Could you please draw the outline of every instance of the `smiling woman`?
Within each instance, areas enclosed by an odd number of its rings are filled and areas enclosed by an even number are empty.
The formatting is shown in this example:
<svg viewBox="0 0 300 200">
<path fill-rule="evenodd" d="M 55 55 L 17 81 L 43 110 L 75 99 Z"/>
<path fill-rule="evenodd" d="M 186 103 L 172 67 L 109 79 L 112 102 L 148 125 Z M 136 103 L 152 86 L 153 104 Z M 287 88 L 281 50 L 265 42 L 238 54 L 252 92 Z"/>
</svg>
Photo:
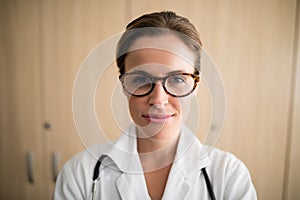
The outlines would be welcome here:
<svg viewBox="0 0 300 200">
<path fill-rule="evenodd" d="M 195 70 L 191 64 L 182 58 L 171 52 L 163 51 L 159 45 L 165 43 L 162 41 L 167 41 L 180 46 L 185 47 L 186 53 L 191 53 L 190 57 L 192 58 L 192 52 L 186 48 L 183 42 L 171 35 L 172 36 L 154 37 L 156 38 L 147 37 L 143 37 L 134 44 L 134 46 L 139 48 L 139 50 L 131 51 L 127 56 L 125 62 L 125 77 L 138 71 L 148 75 L 148 77 L 160 77 L 158 80 L 155 78 L 150 78 L 151 86 L 145 95 L 141 96 L 137 96 L 126 93 L 129 103 L 129 108 L 131 116 L 134 121 L 138 126 L 137 130 L 137 134 L 148 132 L 146 135 L 152 135 L 156 137 L 163 136 L 167 143 L 171 137 L 176 137 L 182 123 L 183 109 L 182 105 L 189 105 L 190 98 L 187 97 L 183 98 L 185 96 L 192 92 L 195 84 L 192 76 L 198 76 L 193 74 Z M 182 92 L 170 86 L 170 81 L 165 82 L 176 75 L 177 77 L 181 74 L 182 78 L 186 77 L 190 85 L 185 88 L 188 90 Z M 151 44 L 154 39 L 158 43 L 156 49 L 140 49 L 140 46 L 144 46 L 147 44 Z M 158 81 L 161 77 L 165 77 L 165 81 Z M 164 124 L 148 123 L 150 122 L 160 122 Z M 128 85 L 123 83 L 123 87 L 126 89 Z M 160 130 L 158 134 L 152 129 Z M 174 93 L 175 89 L 179 93 Z M 176 96 L 183 96 L 179 98 Z M 136 43 L 142 43 L 140 45 Z M 145 145 L 141 145 L 142 148 Z M 173 95 L 167 94 L 172 93 Z"/>
<path fill-rule="evenodd" d="M 233 155 L 217 149 L 212 150 L 207 156 L 201 158 L 200 153 L 204 147 L 190 130 L 184 124 L 185 120 L 188 115 L 192 97 L 197 93 L 197 84 L 200 79 L 200 60 L 202 44 L 197 32 L 188 19 L 177 15 L 172 12 L 160 12 L 144 15 L 131 22 L 119 41 L 117 51 L 117 62 L 124 93 L 128 100 L 130 114 L 134 123 L 124 132 L 120 138 L 111 145 L 101 144 L 79 154 L 66 163 L 57 180 L 54 199 L 144 199 L 245 199 L 256 199 L 256 193 L 248 171 L 244 164 Z M 89 154 L 90 150 L 97 153 L 99 161 Z M 93 174 L 93 168 L 96 164 L 95 170 Z"/>
</svg>

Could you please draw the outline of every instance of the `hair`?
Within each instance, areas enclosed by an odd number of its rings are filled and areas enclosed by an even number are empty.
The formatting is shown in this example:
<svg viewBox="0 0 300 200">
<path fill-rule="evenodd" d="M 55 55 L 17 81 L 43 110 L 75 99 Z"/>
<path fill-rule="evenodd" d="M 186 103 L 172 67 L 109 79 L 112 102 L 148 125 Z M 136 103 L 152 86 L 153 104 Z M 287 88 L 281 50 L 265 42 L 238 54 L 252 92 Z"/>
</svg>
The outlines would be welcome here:
<svg viewBox="0 0 300 200">
<path fill-rule="evenodd" d="M 121 37 L 118 43 L 116 55 L 116 60 L 120 75 L 125 73 L 125 60 L 129 49 L 136 40 L 141 37 L 146 36 L 159 36 L 169 34 L 167 33 L 177 32 L 176 36 L 180 39 L 191 49 L 195 56 L 195 60 L 194 67 L 197 74 L 200 70 L 200 55 L 202 44 L 199 34 L 192 23 L 185 17 L 179 16 L 175 13 L 170 11 L 165 11 L 161 12 L 156 12 L 148 14 L 143 15 L 129 23 L 126 27 L 125 31 Z"/>
</svg>

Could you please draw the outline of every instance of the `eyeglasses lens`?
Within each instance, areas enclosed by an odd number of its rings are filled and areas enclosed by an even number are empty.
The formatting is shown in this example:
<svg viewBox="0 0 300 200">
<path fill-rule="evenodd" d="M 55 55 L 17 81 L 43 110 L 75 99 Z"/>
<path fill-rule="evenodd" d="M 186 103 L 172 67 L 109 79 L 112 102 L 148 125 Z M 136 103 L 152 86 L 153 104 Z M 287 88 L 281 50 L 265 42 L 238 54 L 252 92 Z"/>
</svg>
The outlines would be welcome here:
<svg viewBox="0 0 300 200">
<path fill-rule="evenodd" d="M 166 77 L 162 78 L 157 77 L 153 77 L 149 75 L 148 75 L 136 73 L 129 74 L 124 74 L 122 78 L 122 84 L 126 91 L 133 95 L 140 96 L 146 95 L 148 93 L 153 89 L 157 80 L 161 79 L 163 80 L 162 84 L 163 84 L 166 91 L 168 93 L 174 96 L 184 96 L 192 92 L 196 83 L 193 77 L 189 74 L 182 74 L 170 75 Z"/>
</svg>

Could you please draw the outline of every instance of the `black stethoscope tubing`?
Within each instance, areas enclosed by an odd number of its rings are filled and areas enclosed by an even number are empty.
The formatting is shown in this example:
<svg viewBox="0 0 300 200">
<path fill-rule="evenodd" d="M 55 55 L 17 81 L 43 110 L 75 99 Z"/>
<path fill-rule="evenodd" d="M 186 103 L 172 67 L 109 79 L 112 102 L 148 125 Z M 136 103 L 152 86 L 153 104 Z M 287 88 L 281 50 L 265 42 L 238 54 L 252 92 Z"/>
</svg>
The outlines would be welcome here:
<svg viewBox="0 0 300 200">
<path fill-rule="evenodd" d="M 93 178 L 92 195 L 92 200 L 96 199 L 95 198 L 96 191 L 96 187 L 99 175 L 101 164 L 104 158 L 108 156 L 105 155 L 101 155 L 96 164 L 94 169 Z M 206 184 L 209 194 L 211 198 L 211 200 L 215 200 L 215 196 L 213 190 L 213 188 L 208 175 L 206 171 L 205 167 L 201 169 L 202 173 L 203 173 Z"/>
<path fill-rule="evenodd" d="M 202 172 L 204 176 L 208 191 L 211 198 L 211 200 L 215 200 L 215 196 L 213 191 L 213 187 L 212 186 L 208 175 L 206 171 L 205 167 L 201 169 Z"/>
</svg>

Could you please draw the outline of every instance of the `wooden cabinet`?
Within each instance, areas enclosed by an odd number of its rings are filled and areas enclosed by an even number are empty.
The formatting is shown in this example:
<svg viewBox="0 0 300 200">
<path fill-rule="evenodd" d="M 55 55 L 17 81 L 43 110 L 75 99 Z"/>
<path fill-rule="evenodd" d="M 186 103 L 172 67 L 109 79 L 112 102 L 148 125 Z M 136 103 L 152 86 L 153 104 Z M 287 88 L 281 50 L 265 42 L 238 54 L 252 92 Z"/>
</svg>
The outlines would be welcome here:
<svg viewBox="0 0 300 200">
<path fill-rule="evenodd" d="M 42 111 L 40 98 L 41 86 L 40 82 L 39 43 L 38 16 L 38 12 L 37 1 L 31 0 L 24 4 L 24 1 L 0 1 L 1 22 L 0 41 L 0 69 L 1 93 L 0 108 L 1 112 L 0 147 L 0 157 L 1 161 L 0 168 L 0 199 L 44 199 L 45 196 L 43 184 L 45 180 L 43 168 L 47 165 L 43 161 L 45 143 L 43 142 L 42 127 Z M 32 163 L 32 179 L 30 184 L 27 170 Z"/>
<path fill-rule="evenodd" d="M 84 149 L 86 144 L 81 143 L 80 138 L 75 129 L 72 110 L 72 93 L 77 72 L 84 60 L 92 49 L 108 37 L 121 31 L 125 25 L 125 1 L 120 0 L 108 1 L 43 1 L 40 10 L 43 15 L 40 26 L 41 40 L 42 44 L 41 57 L 43 61 L 41 68 L 42 72 L 41 75 L 44 82 L 43 96 L 44 108 L 44 119 L 48 121 L 52 126 L 51 130 L 47 133 L 46 145 L 47 143 L 47 155 L 46 159 L 51 163 L 55 154 L 60 154 L 59 168 L 61 168 L 64 162 L 81 149 Z M 51 192 L 53 185 L 51 181 L 51 177 L 48 177 L 48 184 Z"/>
<path fill-rule="evenodd" d="M 299 15 L 296 21 L 296 15 L 299 10 L 299 0 L 275 0 L 271 3 L 266 0 L 232 0 L 228 1 L 216 0 L 191 0 L 187 2 L 180 0 L 96 0 L 74 1 L 63 0 L 59 1 L 47 0 L 0 0 L 0 163 L 0 199 L 51 199 L 53 191 L 55 175 L 61 168 L 64 162 L 77 152 L 85 148 L 76 132 L 72 115 L 72 91 L 77 71 L 89 52 L 98 44 L 107 38 L 124 30 L 126 24 L 133 18 L 152 11 L 171 10 L 187 17 L 195 24 L 201 35 L 206 49 L 216 63 L 224 81 L 226 92 L 226 104 L 227 114 L 224 129 L 217 146 L 235 154 L 246 163 L 250 171 L 260 199 L 294 199 L 300 196 L 296 188 L 299 183 L 299 177 L 296 172 L 299 165 L 299 149 L 295 144 L 299 135 L 299 53 L 294 46 L 299 39 Z M 203 84 L 203 93 L 200 92 L 200 110 L 203 124 L 200 125 L 200 132 L 206 131 L 211 114 L 208 105 L 210 95 Z M 115 126 L 111 121 L 104 119 L 107 127 Z M 114 133 L 106 136 L 113 138 L 118 136 Z M 27 176 L 31 165 L 32 177 Z M 108 106 L 99 108 L 109 112 Z M 115 73 L 108 69 L 107 74 Z"/>
<path fill-rule="evenodd" d="M 1 94 L 0 108 L 1 112 L 0 143 L 0 156 L 1 161 L 0 170 L 0 199 L 51 199 L 53 191 L 55 175 L 61 168 L 66 160 L 85 147 L 81 142 L 75 128 L 72 116 L 72 91 L 77 71 L 87 55 L 94 47 L 106 38 L 123 30 L 126 23 L 125 6 L 125 0 L 101 1 L 59 1 L 45 0 L 13 1 L 0 1 L 1 24 L 0 39 L 0 68 Z M 34 182 L 30 183 L 27 176 L 27 159 L 32 162 L 32 169 Z"/>
</svg>

